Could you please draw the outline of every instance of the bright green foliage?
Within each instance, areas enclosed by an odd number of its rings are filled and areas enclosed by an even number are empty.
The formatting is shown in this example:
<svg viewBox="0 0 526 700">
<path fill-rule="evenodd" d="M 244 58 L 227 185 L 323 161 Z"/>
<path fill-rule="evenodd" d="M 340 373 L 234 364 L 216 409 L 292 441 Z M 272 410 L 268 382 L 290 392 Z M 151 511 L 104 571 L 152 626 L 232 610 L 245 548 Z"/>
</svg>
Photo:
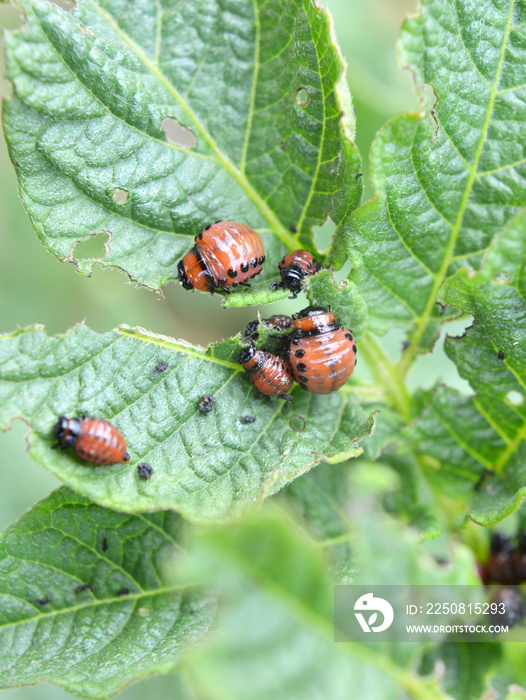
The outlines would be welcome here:
<svg viewBox="0 0 526 700">
<path fill-rule="evenodd" d="M 100 335 L 81 325 L 63 336 L 47 337 L 39 326 L 0 337 L 0 429 L 19 417 L 28 424 L 30 454 L 76 492 L 60 489 L 9 528 L 0 541 L 0 583 L 7 602 L 0 606 L 0 686 L 50 680 L 91 697 L 105 697 L 141 675 L 172 671 L 210 624 L 213 604 L 183 587 L 187 581 L 221 593 L 221 620 L 210 643 L 189 664 L 190 689 L 202 700 L 325 700 L 414 697 L 423 700 L 470 699 L 483 694 L 503 653 L 499 646 L 447 646 L 334 644 L 332 583 L 480 584 L 472 551 L 459 541 L 477 530 L 477 553 L 487 550 L 487 534 L 466 518 L 491 527 L 516 510 L 526 495 L 526 215 L 520 215 L 526 204 L 526 10 L 519 0 L 426 0 L 402 29 L 401 57 L 414 76 L 421 98 L 422 112 L 391 119 L 376 137 L 371 157 L 375 198 L 356 209 L 361 197 L 360 158 L 353 144 L 354 116 L 328 14 L 311 0 L 113 0 L 79 0 L 71 14 L 44 0 L 20 0 L 28 22 L 6 40 L 13 94 L 4 107 L 5 131 L 25 205 L 40 238 L 51 252 L 89 275 L 95 262 L 122 269 L 135 281 L 156 289 L 177 276 L 177 264 L 202 226 L 221 218 L 239 220 L 259 230 L 268 259 L 257 285 L 224 298 L 225 307 L 269 304 L 289 297 L 287 290 L 269 290 L 284 251 L 303 246 L 315 252 L 312 229 L 330 217 L 337 227 L 320 272 L 307 280 L 297 304 L 328 307 L 358 339 L 358 371 L 341 391 L 322 397 L 296 388 L 290 410 L 279 400 L 260 403 L 236 357 L 242 345 L 239 335 L 205 349 L 128 326 Z M 105 468 L 81 463 L 71 451 L 53 450 L 52 429 L 58 417 L 84 413 L 110 420 L 126 437 L 131 462 Z M 440 384 L 411 392 L 407 379 L 419 355 L 431 350 L 444 321 L 471 314 L 474 323 L 462 337 L 446 339 L 446 353 L 472 388 L 472 396 Z M 104 260 L 75 260 L 75 243 L 99 232 L 109 234 Z M 397 326 L 407 339 L 400 356 L 388 354 L 376 337 Z M 209 530 L 192 527 L 188 558 L 178 554 L 182 517 Z M 212 413 L 198 412 L 204 394 L 218 399 Z M 262 331 L 259 346 L 280 347 L 272 332 Z M 145 461 L 154 468 L 150 480 L 139 477 L 136 464 Z M 278 492 L 279 516 L 261 503 Z M 349 258 L 353 266 L 346 281 L 334 273 Z"/>
<path fill-rule="evenodd" d="M 524 282 L 524 261 L 526 257 L 526 216 L 515 219 L 491 244 L 479 273 L 474 274 L 463 268 L 445 284 L 440 295 L 441 301 L 455 306 L 475 316 L 475 322 L 462 338 L 447 338 L 446 352 L 456 364 L 462 377 L 469 381 L 476 395 L 469 397 L 443 387 L 436 392 L 418 424 L 415 435 L 419 450 L 434 458 L 440 467 L 435 473 L 441 489 L 454 495 L 475 496 L 470 516 L 485 526 L 495 524 L 519 507 L 526 493 L 526 403 L 526 357 L 525 344 L 526 298 Z"/>
<path fill-rule="evenodd" d="M 479 2 L 427 0 L 418 15 L 405 22 L 401 37 L 402 59 L 413 70 L 421 92 L 425 82 L 431 84 L 437 99 L 432 114 L 403 116 L 390 121 L 378 135 L 371 154 L 376 199 L 362 206 L 352 217 L 347 228 L 347 249 L 356 269 L 351 276 L 368 306 L 370 328 L 381 333 L 396 324 L 408 330 L 410 345 L 406 352 L 405 367 L 417 353 L 431 348 L 441 320 L 434 300 L 443 280 L 464 265 L 479 268 L 481 257 L 494 235 L 526 203 L 525 172 L 526 115 L 523 95 L 526 81 L 526 51 L 524 41 L 524 10 L 513 0 L 483 0 Z"/>
<path fill-rule="evenodd" d="M 349 391 L 323 396 L 310 394 L 296 386 L 291 409 L 285 410 L 283 400 L 274 399 L 270 405 L 255 400 L 256 394 L 241 366 L 232 359 L 241 347 L 232 340 L 211 347 L 206 351 L 162 337 L 124 328 L 101 336 L 81 325 L 66 335 L 49 338 L 37 327 L 0 339 L 0 426 L 5 429 L 13 418 L 21 417 L 31 426 L 30 453 L 74 490 L 102 505 L 133 513 L 172 507 L 194 522 L 227 521 L 252 507 L 322 461 L 340 461 L 362 453 L 357 441 L 371 431 L 372 423 Z M 60 415 L 78 416 L 85 412 L 111 421 L 125 435 L 131 462 L 103 467 L 82 464 L 72 453 L 53 450 L 52 428 Z M 212 413 L 200 414 L 198 404 L 203 395 L 213 395 L 218 400 Z M 155 469 L 152 477 L 146 481 L 137 474 L 137 464 L 145 461 Z M 243 424 L 240 419 L 247 414 L 256 418 L 255 423 Z M 160 362 L 168 363 L 164 372 L 155 369 Z"/>
<path fill-rule="evenodd" d="M 133 280 L 155 288 L 177 276 L 176 264 L 203 226 L 220 218 L 238 220 L 262 232 L 267 255 L 267 279 L 286 249 L 312 244 L 310 229 L 330 215 L 337 225 L 360 200 L 362 181 L 355 179 L 361 163 L 351 140 L 355 126 L 347 87 L 341 80 L 343 64 L 337 48 L 331 42 L 327 13 L 306 0 L 237 1 L 233 3 L 210 0 L 182 3 L 171 0 L 124 2 L 79 0 L 72 15 L 43 0 L 21 0 L 28 22 L 22 31 L 8 37 L 9 77 L 15 86 L 15 95 L 4 107 L 4 123 L 11 156 L 17 170 L 24 204 L 43 243 L 60 259 L 74 261 L 74 243 L 101 230 L 109 235 L 108 251 L 101 264 L 123 268 Z M 165 134 L 166 117 L 185 128 L 186 132 L 169 140 Z M 95 260 L 76 261 L 79 272 L 90 273 Z"/>
<path fill-rule="evenodd" d="M 190 678 L 204 700 L 228 697 L 241 700 L 248 697 L 304 700 L 347 699 L 351 688 L 356 697 L 399 698 L 400 688 L 417 697 L 439 700 L 446 697 L 434 679 L 419 676 L 408 669 L 415 668 L 422 650 L 418 645 L 370 645 L 335 643 L 331 608 L 332 584 L 321 554 L 331 540 L 319 541 L 314 548 L 291 520 L 268 516 L 250 524 L 203 534 L 192 548 L 190 574 L 217 581 L 230 602 L 220 621 L 211 650 L 189 665 Z M 389 570 L 389 582 L 400 583 L 409 580 L 420 583 L 470 583 L 473 579 L 471 562 L 464 552 L 455 555 L 448 569 L 441 568 L 429 558 L 408 549 L 404 532 L 377 512 L 373 502 L 350 499 L 348 503 L 361 517 L 352 543 L 362 543 L 358 553 L 363 583 L 376 583 Z M 314 515 L 318 533 L 325 519 L 329 530 L 334 517 L 330 514 L 325 496 L 316 487 L 317 480 L 309 477 L 313 490 L 309 511 Z M 314 502 L 319 493 L 319 509 Z M 484 673 L 484 669 L 477 669 L 476 675 Z"/>
<path fill-rule="evenodd" d="M 63 487 L 41 502 L 7 529 L 0 538 L 0 686 L 7 687 L 47 680 L 88 698 L 108 698 L 134 680 L 154 673 L 175 671 L 183 657 L 207 632 L 212 622 L 215 605 L 212 600 L 179 583 L 176 576 L 185 526 L 180 517 L 171 512 L 132 516 L 99 507 Z"/>
</svg>

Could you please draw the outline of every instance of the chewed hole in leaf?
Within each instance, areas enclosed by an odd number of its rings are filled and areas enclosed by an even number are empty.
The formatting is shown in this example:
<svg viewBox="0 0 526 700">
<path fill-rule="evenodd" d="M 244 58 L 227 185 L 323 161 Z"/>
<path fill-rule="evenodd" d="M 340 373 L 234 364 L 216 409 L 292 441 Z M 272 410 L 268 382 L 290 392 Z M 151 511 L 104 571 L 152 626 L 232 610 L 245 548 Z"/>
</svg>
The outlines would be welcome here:
<svg viewBox="0 0 526 700">
<path fill-rule="evenodd" d="M 493 276 L 493 281 L 497 283 L 498 284 L 509 284 L 512 280 L 512 275 L 509 273 L 505 271 L 500 271 Z"/>
<path fill-rule="evenodd" d="M 75 258 L 80 260 L 87 259 L 103 259 L 107 251 L 106 245 L 108 238 L 108 234 L 104 232 L 99 232 L 80 241 L 76 244 L 72 253 Z"/>
<path fill-rule="evenodd" d="M 55 5 L 68 12 L 73 12 L 75 8 L 75 2 L 73 2 L 69 0 L 48 0 L 51 4 Z"/>
<path fill-rule="evenodd" d="M 327 219 L 321 226 L 313 226 L 313 233 L 317 250 L 326 252 L 329 247 L 337 225 L 328 216 Z"/>
<path fill-rule="evenodd" d="M 301 107 L 307 106 L 310 100 L 309 92 L 303 87 L 299 87 L 295 93 L 295 100 L 297 105 Z"/>
<path fill-rule="evenodd" d="M 181 125 L 171 117 L 166 117 L 160 122 L 168 142 L 173 143 L 184 148 L 190 149 L 195 147 L 197 143 L 197 140 L 193 132 Z"/>
<path fill-rule="evenodd" d="M 510 390 L 506 395 L 506 401 L 510 404 L 518 406 L 524 404 L 524 396 L 519 392 L 514 390 Z"/>
<path fill-rule="evenodd" d="M 12 82 L 6 78 L 2 78 L 0 81 L 0 97 L 3 99 L 12 99 L 14 95 L 14 86 Z"/>
<path fill-rule="evenodd" d="M 117 187 L 112 190 L 111 195 L 113 201 L 117 204 L 124 204 L 128 202 L 129 196 L 129 192 L 125 189 Z"/>
<path fill-rule="evenodd" d="M 306 422 L 305 418 L 298 414 L 295 414 L 289 418 L 289 425 L 294 432 L 299 434 L 304 431 L 306 426 Z"/>
</svg>

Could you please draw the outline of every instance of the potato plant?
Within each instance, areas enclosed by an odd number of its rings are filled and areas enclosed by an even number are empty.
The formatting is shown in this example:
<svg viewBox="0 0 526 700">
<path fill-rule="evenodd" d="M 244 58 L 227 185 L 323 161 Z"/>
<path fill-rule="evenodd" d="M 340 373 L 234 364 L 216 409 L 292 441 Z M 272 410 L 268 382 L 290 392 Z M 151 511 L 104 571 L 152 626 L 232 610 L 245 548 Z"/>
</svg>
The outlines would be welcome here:
<svg viewBox="0 0 526 700">
<path fill-rule="evenodd" d="M 425 0 L 401 27 L 400 63 L 412 73 L 421 108 L 388 121 L 376 136 L 369 155 L 357 152 L 352 100 L 329 12 L 312 0 L 80 0 L 69 10 L 43 0 L 17 0 L 25 22 L 6 36 L 7 78 L 13 90 L 3 106 L 4 131 L 25 209 L 43 246 L 86 276 L 95 266 L 121 269 L 134 284 L 156 290 L 177 283 L 177 265 L 203 226 L 223 218 L 254 227 L 265 243 L 266 262 L 253 287 L 214 297 L 226 308 L 254 307 L 254 316 L 276 313 L 265 305 L 286 299 L 288 290 L 269 288 L 283 254 L 301 247 L 313 252 L 324 268 L 306 281 L 296 305 L 329 307 L 356 338 L 359 366 L 339 392 L 319 396 L 295 386 L 290 410 L 280 401 L 260 402 L 236 358 L 244 344 L 241 334 L 203 348 L 147 329 L 123 326 L 102 334 L 81 323 L 53 337 L 41 326 L 18 329 L 0 338 L 0 427 L 7 430 L 15 418 L 28 424 L 28 453 L 64 484 L 7 528 L 0 538 L 0 686 L 6 688 L 48 681 L 85 698 L 108 698 L 142 677 L 179 672 L 187 698 L 302 700 L 325 698 L 424 698 L 523 697 L 524 673 L 505 644 L 366 645 L 333 643 L 333 583 L 480 584 L 474 561 L 488 548 L 489 528 L 521 525 L 520 505 L 526 494 L 526 283 L 526 34 L 526 7 L 522 0 Z M 108 420 L 126 436 L 130 463 L 93 467 L 54 447 L 53 427 L 59 417 L 85 413 Z M 459 337 L 447 335 L 444 348 L 471 390 L 464 393 L 439 381 L 430 389 L 415 389 L 408 380 L 419 359 L 432 352 L 443 327 L 461 318 L 468 329 Z M 103 233 L 107 240 L 104 257 L 75 258 L 76 244 Z M 393 328 L 404 334 L 403 351 L 393 360 L 381 338 Z M 328 220 L 335 225 L 329 248 L 318 251 L 314 231 Z M 363 202 L 362 157 L 370 157 L 373 198 Z M 213 412 L 201 414 L 198 401 L 207 394 L 217 398 Z M 146 479 L 136 467 L 146 461 L 154 472 Z M 437 559 L 438 543 L 449 559 L 446 568 Z"/>
</svg>

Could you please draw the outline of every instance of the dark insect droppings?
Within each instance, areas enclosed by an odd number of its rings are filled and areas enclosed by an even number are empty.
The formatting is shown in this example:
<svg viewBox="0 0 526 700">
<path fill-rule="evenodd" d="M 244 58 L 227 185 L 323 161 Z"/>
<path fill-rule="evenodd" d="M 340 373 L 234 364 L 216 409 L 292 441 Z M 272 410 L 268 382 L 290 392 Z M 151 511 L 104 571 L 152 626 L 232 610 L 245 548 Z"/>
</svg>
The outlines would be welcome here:
<svg viewBox="0 0 526 700">
<path fill-rule="evenodd" d="M 204 414 L 208 413 L 213 410 L 217 400 L 215 396 L 206 395 L 202 396 L 199 402 L 198 407 L 200 414 Z"/>
<path fill-rule="evenodd" d="M 161 361 L 161 362 L 157 364 L 154 370 L 157 373 L 161 373 L 165 371 L 168 367 L 168 363 L 165 361 Z"/>
<path fill-rule="evenodd" d="M 243 416 L 240 418 L 240 422 L 244 424 L 250 424 L 255 422 L 257 417 L 253 416 L 245 415 L 247 416 Z"/>
<path fill-rule="evenodd" d="M 103 538 L 102 545 L 102 551 L 105 552 L 108 550 L 108 543 L 106 538 Z"/>
<path fill-rule="evenodd" d="M 130 593 L 129 589 L 125 587 L 124 587 L 120 589 L 116 594 L 117 597 L 127 595 Z"/>
<path fill-rule="evenodd" d="M 46 597 L 42 599 L 38 599 L 38 604 L 42 606 L 46 605 L 51 602 L 51 599 L 48 597 Z"/>
<path fill-rule="evenodd" d="M 289 230 L 293 233 L 297 233 L 297 229 L 295 225 L 293 224 L 292 223 L 289 227 Z"/>
<path fill-rule="evenodd" d="M 498 355 L 497 355 L 499 360 L 503 360 L 505 359 L 505 355 L 502 351 L 498 351 Z"/>
<path fill-rule="evenodd" d="M 142 462 L 137 465 L 138 475 L 142 478 L 146 480 L 150 479 L 152 475 L 154 470 L 148 463 Z"/>
<path fill-rule="evenodd" d="M 75 590 L 75 593 L 78 594 L 84 591 L 89 589 L 91 592 L 95 592 L 92 584 L 81 584 L 83 585 L 79 585 Z"/>
</svg>

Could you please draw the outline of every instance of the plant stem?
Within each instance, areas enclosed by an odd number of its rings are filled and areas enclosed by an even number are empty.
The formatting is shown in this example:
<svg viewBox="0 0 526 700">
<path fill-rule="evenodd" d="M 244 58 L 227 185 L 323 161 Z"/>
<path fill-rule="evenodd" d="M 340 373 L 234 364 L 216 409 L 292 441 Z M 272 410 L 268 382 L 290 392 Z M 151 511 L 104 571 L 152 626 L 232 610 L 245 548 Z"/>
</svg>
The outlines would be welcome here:
<svg viewBox="0 0 526 700">
<path fill-rule="evenodd" d="M 399 376 L 396 365 L 386 356 L 382 348 L 376 341 L 370 333 L 360 339 L 360 350 L 378 385 L 384 389 L 391 405 L 396 410 L 410 423 L 413 418 L 410 407 L 410 397 L 404 382 Z"/>
</svg>

